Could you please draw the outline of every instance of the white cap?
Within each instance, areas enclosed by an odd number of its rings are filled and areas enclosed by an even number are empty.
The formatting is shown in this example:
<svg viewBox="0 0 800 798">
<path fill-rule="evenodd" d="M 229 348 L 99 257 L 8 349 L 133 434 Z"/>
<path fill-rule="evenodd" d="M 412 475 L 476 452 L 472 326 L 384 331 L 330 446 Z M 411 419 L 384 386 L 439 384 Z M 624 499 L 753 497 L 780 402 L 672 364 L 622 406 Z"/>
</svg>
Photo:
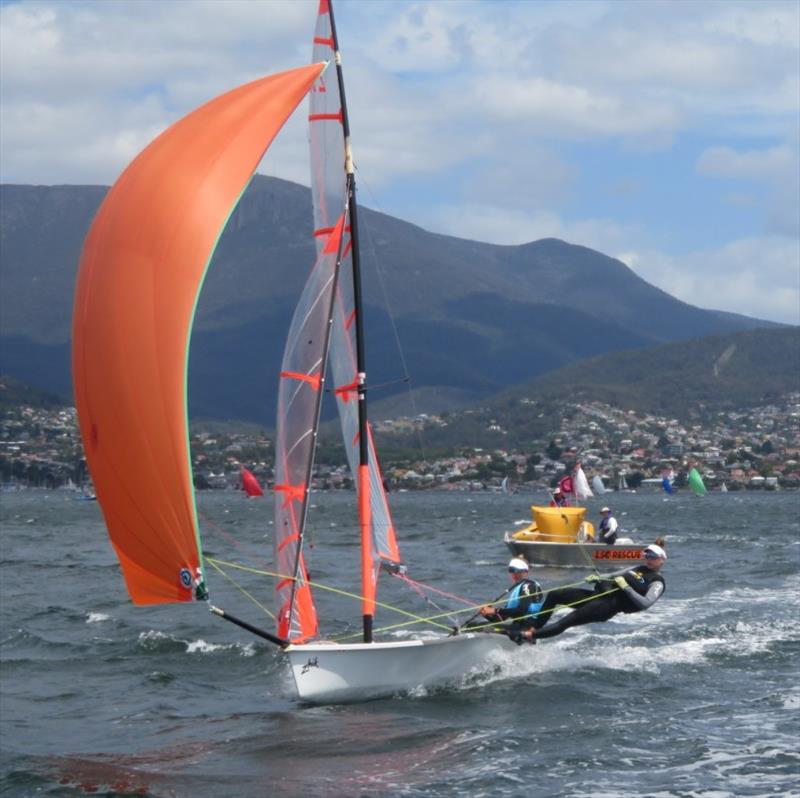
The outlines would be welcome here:
<svg viewBox="0 0 800 798">
<path fill-rule="evenodd" d="M 516 557 L 511 559 L 508 565 L 508 569 L 513 569 L 517 571 L 529 571 L 529 565 L 526 560 Z"/>
<path fill-rule="evenodd" d="M 601 513 L 606 512 L 610 512 L 610 508 L 606 506 L 603 506 L 600 511 Z"/>
<path fill-rule="evenodd" d="M 660 546 L 656 544 L 649 544 L 644 550 L 644 552 L 651 552 L 661 559 L 666 560 L 667 556 L 666 551 Z"/>
</svg>

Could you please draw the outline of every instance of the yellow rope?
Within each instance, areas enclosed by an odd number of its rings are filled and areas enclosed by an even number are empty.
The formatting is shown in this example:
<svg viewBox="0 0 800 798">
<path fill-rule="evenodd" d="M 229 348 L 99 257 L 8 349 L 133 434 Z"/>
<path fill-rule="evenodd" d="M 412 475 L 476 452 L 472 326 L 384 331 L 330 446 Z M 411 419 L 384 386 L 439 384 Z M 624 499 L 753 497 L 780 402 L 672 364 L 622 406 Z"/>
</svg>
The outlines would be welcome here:
<svg viewBox="0 0 800 798">
<path fill-rule="evenodd" d="M 264 606 L 248 591 L 231 577 L 222 569 L 217 564 L 212 558 L 205 556 L 205 560 L 219 573 L 239 590 L 268 615 L 271 619 L 275 620 L 275 616 L 270 610 Z"/>
<path fill-rule="evenodd" d="M 412 613 L 382 602 L 375 601 L 376 606 L 401 614 L 411 619 L 407 621 L 381 627 L 373 631 L 380 633 L 394 630 L 412 625 L 419 622 L 426 623 L 451 632 L 453 627 L 438 623 L 438 619 L 456 614 L 473 612 L 483 606 L 493 606 L 504 603 L 508 598 L 504 596 L 499 600 L 485 604 L 478 604 L 426 617 L 416 615 Z M 206 561 L 250 599 L 271 618 L 276 617 L 244 588 L 228 575 L 220 566 L 224 566 L 257 575 L 287 579 L 295 579 L 285 575 L 205 556 Z M 602 593 L 593 593 L 588 597 L 569 604 L 560 604 L 554 608 L 533 613 L 514 619 L 516 621 L 552 613 L 559 607 L 569 608 L 620 590 L 616 587 Z M 306 583 L 315 588 L 361 601 L 363 596 L 309 580 Z M 545 596 L 554 590 L 575 587 L 586 583 L 582 580 L 542 591 Z M 361 637 L 361 631 L 333 638 L 336 642 Z M 466 632 L 487 629 L 489 624 L 466 627 L 461 630 Z"/>
<path fill-rule="evenodd" d="M 205 557 L 212 565 L 217 564 L 255 574 L 286 579 L 293 579 L 295 578 L 274 572 L 254 568 L 220 560 Z M 375 605 L 388 610 L 396 612 L 412 619 L 412 622 L 424 622 L 450 631 L 451 627 L 382 602 L 375 600 Z M 309 580 L 306 583 L 317 589 L 323 590 L 361 601 L 365 600 L 363 596 Z"/>
<path fill-rule="evenodd" d="M 609 590 L 599 593 L 593 593 L 586 597 L 571 603 L 565 604 L 559 604 L 552 608 L 547 610 L 542 610 L 512 619 L 516 622 L 528 618 L 535 618 L 547 614 L 551 614 L 560 607 L 571 608 L 587 602 L 619 591 L 621 588 L 615 587 Z M 486 624 L 478 626 L 464 628 L 462 631 L 471 631 L 481 629 L 486 629 Z M 554 588 L 544 592 L 551 592 Z"/>
</svg>

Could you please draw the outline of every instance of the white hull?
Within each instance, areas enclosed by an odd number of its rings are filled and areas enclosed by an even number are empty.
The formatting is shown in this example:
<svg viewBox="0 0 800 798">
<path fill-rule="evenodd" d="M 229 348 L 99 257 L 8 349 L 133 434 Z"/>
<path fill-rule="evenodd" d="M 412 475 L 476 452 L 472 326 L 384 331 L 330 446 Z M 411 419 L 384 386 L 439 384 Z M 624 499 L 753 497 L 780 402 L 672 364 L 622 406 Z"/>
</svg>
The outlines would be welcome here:
<svg viewBox="0 0 800 798">
<path fill-rule="evenodd" d="M 416 688 L 438 686 L 452 682 L 491 662 L 492 655 L 502 651 L 514 651 L 518 648 L 505 634 L 469 633 L 456 636 L 419 640 L 351 644 L 317 643 L 289 646 L 284 653 L 288 656 L 299 699 L 311 703 L 323 703 L 357 701 L 405 692 Z"/>
</svg>

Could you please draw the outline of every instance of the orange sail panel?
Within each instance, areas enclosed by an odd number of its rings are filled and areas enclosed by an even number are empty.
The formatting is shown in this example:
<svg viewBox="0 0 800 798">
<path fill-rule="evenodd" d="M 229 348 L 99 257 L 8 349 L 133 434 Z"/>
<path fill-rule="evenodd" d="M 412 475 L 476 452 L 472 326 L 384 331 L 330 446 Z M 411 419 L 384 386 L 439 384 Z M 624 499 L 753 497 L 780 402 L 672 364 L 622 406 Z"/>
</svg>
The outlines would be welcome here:
<svg viewBox="0 0 800 798">
<path fill-rule="evenodd" d="M 118 555 L 132 600 L 138 604 L 186 601 L 203 595 L 202 567 L 188 443 L 186 385 L 189 333 L 203 276 L 225 223 L 273 138 L 325 67 L 322 63 L 255 80 L 207 103 L 168 128 L 129 165 L 106 196 L 87 236 L 79 268 L 73 319 L 73 371 L 75 398 L 88 463 L 111 538 Z"/>
</svg>

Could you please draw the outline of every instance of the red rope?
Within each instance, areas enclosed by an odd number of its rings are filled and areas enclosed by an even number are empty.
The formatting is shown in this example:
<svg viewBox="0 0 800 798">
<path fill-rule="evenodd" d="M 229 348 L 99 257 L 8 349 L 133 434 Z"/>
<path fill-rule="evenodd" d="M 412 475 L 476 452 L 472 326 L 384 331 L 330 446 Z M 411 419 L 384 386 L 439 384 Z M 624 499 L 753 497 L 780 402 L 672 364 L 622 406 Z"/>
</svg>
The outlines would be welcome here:
<svg viewBox="0 0 800 798">
<path fill-rule="evenodd" d="M 416 590 L 422 595 L 422 588 L 473 607 L 478 606 L 478 603 L 471 600 L 448 593 L 439 589 L 414 580 L 403 574 L 396 574 L 394 575 L 410 584 L 408 585 Z"/>
</svg>

